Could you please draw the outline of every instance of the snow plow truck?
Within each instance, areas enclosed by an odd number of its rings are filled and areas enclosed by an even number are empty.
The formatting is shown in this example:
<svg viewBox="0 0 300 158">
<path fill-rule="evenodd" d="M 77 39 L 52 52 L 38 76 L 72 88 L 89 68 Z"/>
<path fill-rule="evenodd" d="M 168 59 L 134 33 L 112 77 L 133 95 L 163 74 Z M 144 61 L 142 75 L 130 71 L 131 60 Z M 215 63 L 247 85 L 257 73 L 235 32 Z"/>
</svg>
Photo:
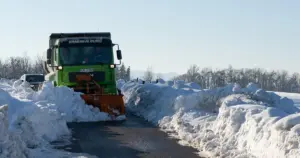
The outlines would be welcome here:
<svg viewBox="0 0 300 158">
<path fill-rule="evenodd" d="M 86 104 L 98 107 L 101 112 L 106 112 L 113 117 L 117 117 L 125 114 L 125 110 L 123 96 L 116 85 L 115 70 L 116 66 L 121 64 L 122 55 L 118 44 L 114 44 L 111 39 L 111 32 L 91 32 L 89 33 L 52 33 L 49 38 L 49 47 L 46 53 L 46 60 L 43 65 L 44 69 L 47 73 L 45 77 L 45 81 L 51 81 L 54 86 L 66 86 L 73 89 L 76 92 L 81 92 L 81 97 L 85 102 Z M 115 64 L 113 50 L 114 46 L 117 46 L 116 54 L 119 64 Z"/>
</svg>

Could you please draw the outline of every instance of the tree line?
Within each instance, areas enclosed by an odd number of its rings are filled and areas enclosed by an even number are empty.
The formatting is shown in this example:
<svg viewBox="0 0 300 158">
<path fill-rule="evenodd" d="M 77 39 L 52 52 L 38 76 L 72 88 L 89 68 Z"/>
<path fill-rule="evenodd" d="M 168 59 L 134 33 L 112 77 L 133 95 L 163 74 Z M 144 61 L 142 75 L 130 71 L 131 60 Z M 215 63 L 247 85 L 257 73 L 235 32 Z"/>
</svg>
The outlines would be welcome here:
<svg viewBox="0 0 300 158">
<path fill-rule="evenodd" d="M 206 67 L 201 69 L 198 65 L 192 65 L 188 68 L 187 72 L 172 79 L 175 80 L 183 80 L 187 82 L 194 82 L 198 84 L 203 88 L 209 89 L 210 88 L 221 87 L 227 84 L 232 83 L 237 83 L 244 87 L 250 82 L 256 83 L 259 87 L 266 90 L 275 91 L 289 92 L 300 93 L 300 74 L 296 72 L 291 74 L 284 70 L 280 71 L 272 70 L 267 71 L 267 70 L 260 68 L 252 68 L 235 69 L 230 66 L 227 68 L 214 70 L 211 68 Z M 4 60 L 0 60 L 0 78 L 15 79 L 20 78 L 23 74 L 28 73 L 34 73 L 45 74 L 43 67 L 43 61 L 41 56 L 37 56 L 33 61 L 28 56 L 24 55 L 23 57 L 10 57 Z M 123 79 L 127 81 L 131 80 L 131 68 L 123 63 L 115 69 L 116 79 Z M 143 78 L 150 81 L 157 78 L 151 68 L 148 68 L 145 72 Z"/>
<path fill-rule="evenodd" d="M 24 74 L 30 74 L 28 73 L 35 74 L 43 74 L 45 75 L 46 73 L 43 68 L 43 60 L 41 56 L 37 56 L 34 60 L 30 59 L 26 54 L 23 56 L 13 56 L 8 58 L 4 60 L 0 60 L 0 78 L 13 79 L 18 79 Z M 127 81 L 131 80 L 130 79 L 130 66 L 126 67 L 124 63 L 121 64 L 121 65 L 116 68 L 116 79 L 123 79 Z"/>
<path fill-rule="evenodd" d="M 123 80 L 127 81 L 131 80 L 131 70 L 129 65 L 127 68 L 123 62 L 119 67 L 116 67 L 116 71 L 115 72 L 117 81 L 119 79 L 125 79 Z"/>
<path fill-rule="evenodd" d="M 296 73 L 290 74 L 284 70 L 279 71 L 273 70 L 268 71 L 264 69 L 260 68 L 251 68 L 235 69 L 230 66 L 227 68 L 215 70 L 211 68 L 201 68 L 196 65 L 191 65 L 185 74 L 175 77 L 174 80 L 183 80 L 187 82 L 194 82 L 198 84 L 203 88 L 210 88 L 221 87 L 227 84 L 232 83 L 237 83 L 244 87 L 250 82 L 257 84 L 261 88 L 271 91 L 291 92 L 298 93 L 300 92 L 300 77 L 299 73 L 295 72 Z"/>
<path fill-rule="evenodd" d="M 37 56 L 35 60 L 30 59 L 27 55 L 22 56 L 24 57 L 10 57 L 4 60 L 0 60 L 0 78 L 13 79 L 19 79 L 23 74 L 28 73 L 34 73 L 43 74 L 45 73 L 43 69 L 43 61 L 41 56 Z"/>
</svg>

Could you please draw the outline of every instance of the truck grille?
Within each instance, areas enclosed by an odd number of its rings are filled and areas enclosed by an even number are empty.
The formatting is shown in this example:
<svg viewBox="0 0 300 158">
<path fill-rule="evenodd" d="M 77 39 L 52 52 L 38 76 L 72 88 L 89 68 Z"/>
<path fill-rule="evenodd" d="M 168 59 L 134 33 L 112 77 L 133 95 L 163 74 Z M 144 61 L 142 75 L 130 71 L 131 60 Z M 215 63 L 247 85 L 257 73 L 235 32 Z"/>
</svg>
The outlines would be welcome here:
<svg viewBox="0 0 300 158">
<path fill-rule="evenodd" d="M 97 71 L 99 72 L 91 72 L 87 73 L 90 74 L 96 82 L 101 82 L 105 81 L 105 72 Z M 69 81 L 72 82 L 76 82 L 76 75 L 84 74 L 88 74 L 85 72 L 69 72 Z"/>
</svg>

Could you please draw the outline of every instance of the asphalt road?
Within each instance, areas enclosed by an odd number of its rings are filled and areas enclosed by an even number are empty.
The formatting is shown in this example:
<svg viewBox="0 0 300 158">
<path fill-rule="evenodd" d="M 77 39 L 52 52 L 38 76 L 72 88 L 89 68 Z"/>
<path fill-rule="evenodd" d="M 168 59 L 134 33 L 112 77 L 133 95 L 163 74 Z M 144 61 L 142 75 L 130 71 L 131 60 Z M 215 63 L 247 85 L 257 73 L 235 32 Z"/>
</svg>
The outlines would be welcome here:
<svg viewBox="0 0 300 158">
<path fill-rule="evenodd" d="M 98 156 L 100 158 L 129 158 L 146 157 L 169 158 L 193 158 L 200 157 L 195 153 L 197 152 L 194 148 L 179 145 L 175 140 L 168 137 L 167 134 L 159 130 L 151 124 L 146 121 L 142 119 L 132 115 L 128 115 L 126 121 L 118 122 L 108 122 L 86 123 L 71 123 L 67 125 L 71 128 L 73 132 L 73 136 L 76 140 L 73 140 L 71 145 L 64 146 L 62 149 L 72 152 L 79 153 L 86 153 L 92 155 Z"/>
</svg>

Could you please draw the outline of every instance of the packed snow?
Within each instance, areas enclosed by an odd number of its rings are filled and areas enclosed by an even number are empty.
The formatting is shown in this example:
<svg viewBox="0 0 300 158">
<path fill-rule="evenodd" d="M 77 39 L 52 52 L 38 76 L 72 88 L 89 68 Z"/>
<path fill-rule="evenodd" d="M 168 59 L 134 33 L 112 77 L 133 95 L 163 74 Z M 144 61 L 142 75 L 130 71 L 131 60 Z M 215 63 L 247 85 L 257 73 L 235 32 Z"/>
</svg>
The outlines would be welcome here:
<svg viewBox="0 0 300 158">
<path fill-rule="evenodd" d="M 161 81 L 158 83 L 149 83 L 141 84 L 141 82 L 129 81 L 131 82 L 118 82 L 118 85 L 124 95 L 127 110 L 132 112 L 159 126 L 163 131 L 167 132 L 172 136 L 180 139 L 181 144 L 191 146 L 197 148 L 201 154 L 210 157 L 262 157 L 266 158 L 285 157 L 299 157 L 300 153 L 300 110 L 294 104 L 293 100 L 279 95 L 273 92 L 268 92 L 261 89 L 257 88 L 255 84 L 250 83 L 247 87 L 242 88 L 237 84 L 230 84 L 224 87 L 212 89 L 202 89 L 194 83 L 185 83 L 182 81 Z"/>
<path fill-rule="evenodd" d="M 50 142 L 59 141 L 63 141 L 67 142 L 71 137 L 71 132 L 67 126 L 67 122 L 103 121 L 110 121 L 111 119 L 107 113 L 101 112 L 96 108 L 86 105 L 80 97 L 80 93 L 77 93 L 66 87 L 55 87 L 47 81 L 43 85 L 42 90 L 36 92 L 31 89 L 27 82 L 22 82 L 18 80 L 12 81 L 2 79 L 0 83 L 0 158 L 25 157 L 75 157 L 84 156 L 93 157 L 93 156 L 81 153 L 76 154 L 53 149 Z M 118 120 L 126 119 L 122 115 Z"/>
<path fill-rule="evenodd" d="M 300 107 L 300 94 L 298 93 L 294 93 L 280 92 L 273 92 L 276 93 L 278 95 L 285 97 L 286 97 L 293 100 L 295 104 L 295 107 L 296 105 L 299 109 Z"/>
</svg>

